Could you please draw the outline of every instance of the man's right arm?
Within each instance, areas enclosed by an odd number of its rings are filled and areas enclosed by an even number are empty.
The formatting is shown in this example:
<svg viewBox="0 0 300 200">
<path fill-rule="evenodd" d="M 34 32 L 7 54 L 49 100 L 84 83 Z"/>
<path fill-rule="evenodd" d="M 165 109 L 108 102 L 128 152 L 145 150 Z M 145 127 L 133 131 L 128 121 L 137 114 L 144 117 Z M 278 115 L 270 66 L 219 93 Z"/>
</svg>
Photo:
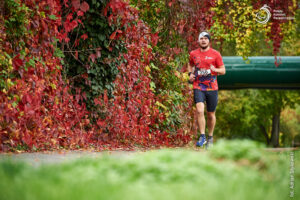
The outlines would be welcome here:
<svg viewBox="0 0 300 200">
<path fill-rule="evenodd" d="M 193 82 L 195 79 L 194 71 L 194 67 L 191 66 L 189 62 L 188 64 L 188 70 L 189 78 L 189 82 Z"/>
</svg>

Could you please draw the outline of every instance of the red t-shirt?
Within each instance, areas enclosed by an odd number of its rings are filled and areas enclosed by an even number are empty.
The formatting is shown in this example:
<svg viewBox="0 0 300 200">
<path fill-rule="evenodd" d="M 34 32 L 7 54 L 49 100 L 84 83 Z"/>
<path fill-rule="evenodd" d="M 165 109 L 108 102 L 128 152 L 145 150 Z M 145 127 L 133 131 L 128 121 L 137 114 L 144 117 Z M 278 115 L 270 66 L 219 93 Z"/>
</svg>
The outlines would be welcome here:
<svg viewBox="0 0 300 200">
<path fill-rule="evenodd" d="M 217 73 L 211 71 L 210 66 L 211 64 L 217 68 L 218 68 L 223 65 L 224 65 L 222 58 L 219 52 L 211 48 L 207 51 L 205 52 L 201 52 L 200 48 L 190 52 L 190 65 L 195 67 L 195 69 L 194 73 L 196 77 L 194 82 L 193 83 L 193 89 L 198 89 L 202 91 L 207 91 L 218 90 L 217 75 Z"/>
</svg>

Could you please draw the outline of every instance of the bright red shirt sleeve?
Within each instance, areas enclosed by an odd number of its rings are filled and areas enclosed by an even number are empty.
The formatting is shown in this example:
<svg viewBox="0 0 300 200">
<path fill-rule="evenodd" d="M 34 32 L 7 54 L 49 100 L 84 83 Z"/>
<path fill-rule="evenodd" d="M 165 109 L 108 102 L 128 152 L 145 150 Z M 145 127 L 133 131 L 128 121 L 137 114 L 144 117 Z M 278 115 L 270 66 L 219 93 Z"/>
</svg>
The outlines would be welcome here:
<svg viewBox="0 0 300 200">
<path fill-rule="evenodd" d="M 222 57 L 219 52 L 217 52 L 216 57 L 216 66 L 217 68 L 223 65 L 224 65 Z"/>
</svg>

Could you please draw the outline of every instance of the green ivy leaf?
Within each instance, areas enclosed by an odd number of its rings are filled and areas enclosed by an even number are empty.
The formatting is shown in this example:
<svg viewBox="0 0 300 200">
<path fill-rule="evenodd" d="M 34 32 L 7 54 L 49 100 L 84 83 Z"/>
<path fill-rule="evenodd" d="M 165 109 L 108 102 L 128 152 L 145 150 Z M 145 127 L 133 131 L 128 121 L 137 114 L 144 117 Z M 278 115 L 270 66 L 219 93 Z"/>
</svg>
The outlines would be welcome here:
<svg viewBox="0 0 300 200">
<path fill-rule="evenodd" d="M 48 17 L 52 20 L 56 20 L 58 18 L 54 15 L 48 15 Z"/>
</svg>

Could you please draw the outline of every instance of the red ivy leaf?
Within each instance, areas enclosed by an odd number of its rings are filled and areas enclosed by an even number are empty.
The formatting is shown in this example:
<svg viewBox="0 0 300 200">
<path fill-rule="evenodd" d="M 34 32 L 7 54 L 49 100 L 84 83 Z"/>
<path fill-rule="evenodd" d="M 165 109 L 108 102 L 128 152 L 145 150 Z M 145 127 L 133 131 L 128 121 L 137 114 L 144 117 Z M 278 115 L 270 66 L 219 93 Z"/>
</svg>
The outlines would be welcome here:
<svg viewBox="0 0 300 200">
<path fill-rule="evenodd" d="M 98 59 L 99 58 L 101 57 L 101 51 L 96 51 L 96 55 Z"/>
<path fill-rule="evenodd" d="M 104 16 L 107 16 L 107 13 L 109 5 L 108 3 L 107 6 L 104 8 L 103 13 Z"/>
<path fill-rule="evenodd" d="M 57 39 L 58 38 L 60 42 L 66 38 L 67 37 L 67 33 L 63 33 L 62 35 L 62 33 L 58 33 Z"/>
<path fill-rule="evenodd" d="M 77 10 L 80 8 L 80 0 L 72 0 L 72 4 L 76 11 Z"/>
<path fill-rule="evenodd" d="M 86 40 L 88 38 L 87 34 L 83 34 L 82 36 L 81 34 L 81 38 L 84 40 Z"/>
<path fill-rule="evenodd" d="M 102 105 L 102 102 L 98 99 L 94 99 L 95 106 L 96 105 Z"/>
<path fill-rule="evenodd" d="M 78 60 L 78 51 L 75 51 L 75 59 Z"/>
<path fill-rule="evenodd" d="M 117 31 L 115 31 L 111 34 L 110 39 L 113 40 L 115 38 Z"/>
<path fill-rule="evenodd" d="M 80 9 L 77 13 L 78 16 L 83 16 L 84 14 Z"/>
<path fill-rule="evenodd" d="M 105 125 L 105 121 L 99 120 L 97 121 L 97 125 L 101 127 Z"/>
<path fill-rule="evenodd" d="M 76 39 L 74 43 L 74 45 L 76 48 L 79 44 L 79 41 L 81 40 L 77 39 Z"/>
<path fill-rule="evenodd" d="M 22 98 L 22 102 L 24 105 L 28 103 L 31 104 L 32 102 L 32 100 L 31 95 L 27 94 L 25 94 Z"/>
<path fill-rule="evenodd" d="M 15 70 L 18 70 L 20 66 L 24 65 L 23 64 L 23 62 L 20 58 L 19 59 L 20 55 L 17 55 L 14 59 L 13 57 L 13 62 L 12 63 Z"/>
<path fill-rule="evenodd" d="M 65 0 L 63 1 L 64 5 L 64 6 L 69 7 L 67 3 L 68 1 L 69 0 Z"/>
<path fill-rule="evenodd" d="M 87 79 L 88 79 L 88 75 L 89 74 L 85 73 L 81 75 L 82 78 Z"/>
<path fill-rule="evenodd" d="M 72 28 L 71 25 L 72 24 L 68 21 L 66 21 L 63 26 L 66 32 L 70 32 Z"/>
<path fill-rule="evenodd" d="M 158 33 L 156 33 L 152 35 L 151 40 L 153 46 L 156 46 L 157 43 L 159 38 Z"/>
<path fill-rule="evenodd" d="M 22 137 L 22 141 L 26 143 L 29 147 L 31 147 L 33 143 L 31 135 L 29 133 L 25 132 Z"/>
<path fill-rule="evenodd" d="M 71 28 L 72 30 L 76 28 L 78 25 L 77 21 L 75 20 L 74 19 L 71 23 Z"/>
<path fill-rule="evenodd" d="M 174 48 L 172 49 L 175 54 L 178 55 L 180 52 L 181 54 L 181 48 Z"/>
<path fill-rule="evenodd" d="M 66 43 L 67 43 L 71 40 L 67 37 L 64 39 Z"/>
<path fill-rule="evenodd" d="M 87 2 L 84 1 L 81 5 L 80 8 L 83 12 L 87 12 L 85 11 L 89 10 L 89 6 Z"/>
<path fill-rule="evenodd" d="M 183 31 L 185 24 L 181 24 L 180 26 L 179 24 L 179 31 L 178 31 L 181 35 L 183 32 Z"/>
<path fill-rule="evenodd" d="M 121 35 L 122 31 L 121 30 L 117 30 L 111 34 L 110 38 L 111 40 L 115 39 L 117 33 L 120 33 Z"/>
<path fill-rule="evenodd" d="M 103 98 L 104 99 L 104 103 L 107 104 L 108 102 L 108 100 L 107 91 L 105 90 Z"/>
<path fill-rule="evenodd" d="M 79 22 L 82 26 L 83 24 L 81 20 L 79 19 L 76 20 Z M 85 26 L 83 26 L 83 27 L 84 27 Z"/>
<path fill-rule="evenodd" d="M 67 17 L 66 19 L 69 21 L 71 21 L 73 18 L 73 14 L 71 12 Z"/>
<path fill-rule="evenodd" d="M 90 54 L 88 61 L 89 60 L 91 59 L 93 63 L 94 61 L 95 63 L 96 55 L 95 54 Z"/>
</svg>

